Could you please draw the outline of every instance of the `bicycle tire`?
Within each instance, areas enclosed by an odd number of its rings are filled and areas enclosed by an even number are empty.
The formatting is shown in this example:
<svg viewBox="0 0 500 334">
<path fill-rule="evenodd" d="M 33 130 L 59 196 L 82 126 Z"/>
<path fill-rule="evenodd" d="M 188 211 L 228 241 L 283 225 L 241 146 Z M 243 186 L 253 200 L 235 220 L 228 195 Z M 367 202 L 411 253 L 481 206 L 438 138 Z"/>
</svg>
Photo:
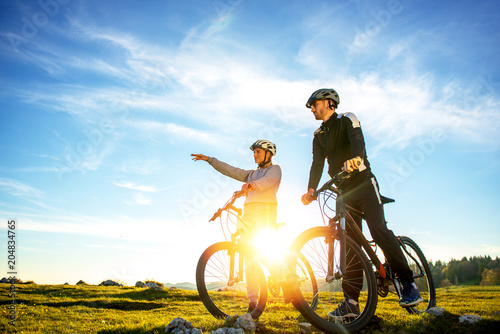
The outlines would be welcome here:
<svg viewBox="0 0 500 334">
<path fill-rule="evenodd" d="M 423 253 L 417 244 L 411 238 L 404 236 L 399 236 L 402 246 L 401 246 L 410 268 L 413 272 L 414 280 L 424 301 L 417 305 L 404 308 L 411 314 L 418 314 L 424 312 L 430 308 L 436 306 L 436 292 L 430 268 L 426 259 Z"/>
<path fill-rule="evenodd" d="M 196 284 L 199 295 L 203 303 L 209 312 L 216 318 L 225 318 L 236 314 L 241 315 L 247 313 L 249 305 L 247 297 L 247 290 L 246 283 L 244 279 L 240 282 L 229 284 L 229 276 L 230 261 L 234 260 L 236 264 L 233 268 L 237 267 L 239 257 L 241 255 L 236 246 L 230 242 L 218 242 L 208 247 L 202 254 L 198 262 L 196 270 Z M 260 290 L 257 305 L 251 313 L 252 318 L 257 319 L 264 310 L 267 300 L 267 285 L 264 273 L 259 265 L 257 274 L 259 278 L 259 286 Z"/>
<path fill-rule="evenodd" d="M 310 308 L 315 309 L 317 306 L 319 296 L 318 293 L 318 285 L 312 268 L 307 259 L 303 254 L 299 253 L 294 253 L 296 254 L 295 273 L 297 275 L 299 286 L 301 293 L 305 298 Z"/>
<path fill-rule="evenodd" d="M 343 281 L 346 286 L 353 282 L 346 278 L 340 279 L 330 279 L 326 277 L 328 270 L 328 246 L 333 250 L 333 268 L 338 264 L 340 251 L 338 235 L 329 227 L 315 227 L 301 233 L 295 240 L 292 245 L 293 250 L 304 255 L 312 267 L 318 286 L 318 296 L 316 309 L 310 307 L 306 297 L 299 290 L 295 290 L 292 302 L 299 311 L 313 326 L 326 333 L 336 333 L 357 332 L 366 326 L 375 312 L 378 298 L 376 281 L 372 266 L 360 246 L 355 243 L 350 237 L 345 238 L 349 247 L 348 256 L 352 256 L 352 260 L 349 264 L 357 263 L 363 274 L 363 283 L 359 299 L 360 315 L 354 318 L 337 319 L 336 321 L 330 320 L 328 313 L 334 310 L 344 298 Z M 346 277 L 351 273 L 346 270 Z"/>
</svg>

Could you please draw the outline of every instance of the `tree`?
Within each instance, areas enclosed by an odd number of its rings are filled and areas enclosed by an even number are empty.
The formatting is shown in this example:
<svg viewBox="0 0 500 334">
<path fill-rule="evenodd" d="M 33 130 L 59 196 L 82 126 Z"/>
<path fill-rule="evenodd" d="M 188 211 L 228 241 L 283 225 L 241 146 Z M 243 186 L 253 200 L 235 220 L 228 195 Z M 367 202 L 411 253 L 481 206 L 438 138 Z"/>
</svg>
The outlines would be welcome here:
<svg viewBox="0 0 500 334">
<path fill-rule="evenodd" d="M 439 287 L 447 287 L 452 285 L 452 283 L 447 279 L 445 279 L 441 281 L 439 285 Z"/>
<path fill-rule="evenodd" d="M 490 269 L 485 269 L 483 272 L 482 277 L 481 286 L 494 285 L 500 285 L 500 268 L 496 267 L 498 268 Z"/>
</svg>

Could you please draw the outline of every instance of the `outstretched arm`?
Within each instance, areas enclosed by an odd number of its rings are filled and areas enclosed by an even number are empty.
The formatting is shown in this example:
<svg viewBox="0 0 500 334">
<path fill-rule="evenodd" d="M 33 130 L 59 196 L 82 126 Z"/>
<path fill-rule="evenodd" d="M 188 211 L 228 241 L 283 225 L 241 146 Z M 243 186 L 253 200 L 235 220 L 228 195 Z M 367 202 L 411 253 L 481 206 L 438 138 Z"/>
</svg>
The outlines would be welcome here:
<svg viewBox="0 0 500 334">
<path fill-rule="evenodd" d="M 201 154 L 191 154 L 193 162 L 200 160 L 205 161 L 218 171 L 223 174 L 237 180 L 242 182 L 246 182 L 250 171 L 235 167 L 220 161 L 213 157 L 211 157 Z"/>
</svg>

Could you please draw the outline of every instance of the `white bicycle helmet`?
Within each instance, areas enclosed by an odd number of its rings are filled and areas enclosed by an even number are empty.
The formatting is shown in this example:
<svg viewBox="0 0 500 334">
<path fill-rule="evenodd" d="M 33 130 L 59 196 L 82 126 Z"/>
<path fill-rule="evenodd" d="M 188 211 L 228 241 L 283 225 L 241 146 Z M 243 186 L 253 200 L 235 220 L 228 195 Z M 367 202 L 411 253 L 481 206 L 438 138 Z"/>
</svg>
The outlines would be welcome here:
<svg viewBox="0 0 500 334">
<path fill-rule="evenodd" d="M 319 89 L 312 93 L 306 104 L 306 108 L 311 108 L 313 103 L 317 100 L 323 100 L 328 99 L 332 100 L 335 108 L 337 108 L 340 102 L 340 99 L 338 94 L 334 89 L 326 88 L 322 88 L 324 89 Z"/>
<path fill-rule="evenodd" d="M 254 142 L 250 148 L 252 151 L 256 148 L 260 148 L 264 150 L 270 152 L 274 157 L 276 154 L 276 145 L 268 140 L 260 139 L 261 140 L 257 140 L 255 143 Z"/>
</svg>

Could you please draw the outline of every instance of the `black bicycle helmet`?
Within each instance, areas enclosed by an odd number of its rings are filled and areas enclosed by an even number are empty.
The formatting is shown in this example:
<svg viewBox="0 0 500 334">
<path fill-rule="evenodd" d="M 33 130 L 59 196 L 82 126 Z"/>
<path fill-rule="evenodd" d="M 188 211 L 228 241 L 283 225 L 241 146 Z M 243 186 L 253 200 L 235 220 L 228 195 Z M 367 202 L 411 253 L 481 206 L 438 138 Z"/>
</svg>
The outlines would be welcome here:
<svg viewBox="0 0 500 334">
<path fill-rule="evenodd" d="M 306 104 L 306 108 L 311 108 L 313 103 L 317 100 L 323 100 L 328 99 L 332 100 L 335 108 L 337 108 L 340 102 L 340 99 L 338 94 L 334 89 L 326 88 L 322 88 L 324 89 L 319 89 L 312 93 Z"/>
</svg>

